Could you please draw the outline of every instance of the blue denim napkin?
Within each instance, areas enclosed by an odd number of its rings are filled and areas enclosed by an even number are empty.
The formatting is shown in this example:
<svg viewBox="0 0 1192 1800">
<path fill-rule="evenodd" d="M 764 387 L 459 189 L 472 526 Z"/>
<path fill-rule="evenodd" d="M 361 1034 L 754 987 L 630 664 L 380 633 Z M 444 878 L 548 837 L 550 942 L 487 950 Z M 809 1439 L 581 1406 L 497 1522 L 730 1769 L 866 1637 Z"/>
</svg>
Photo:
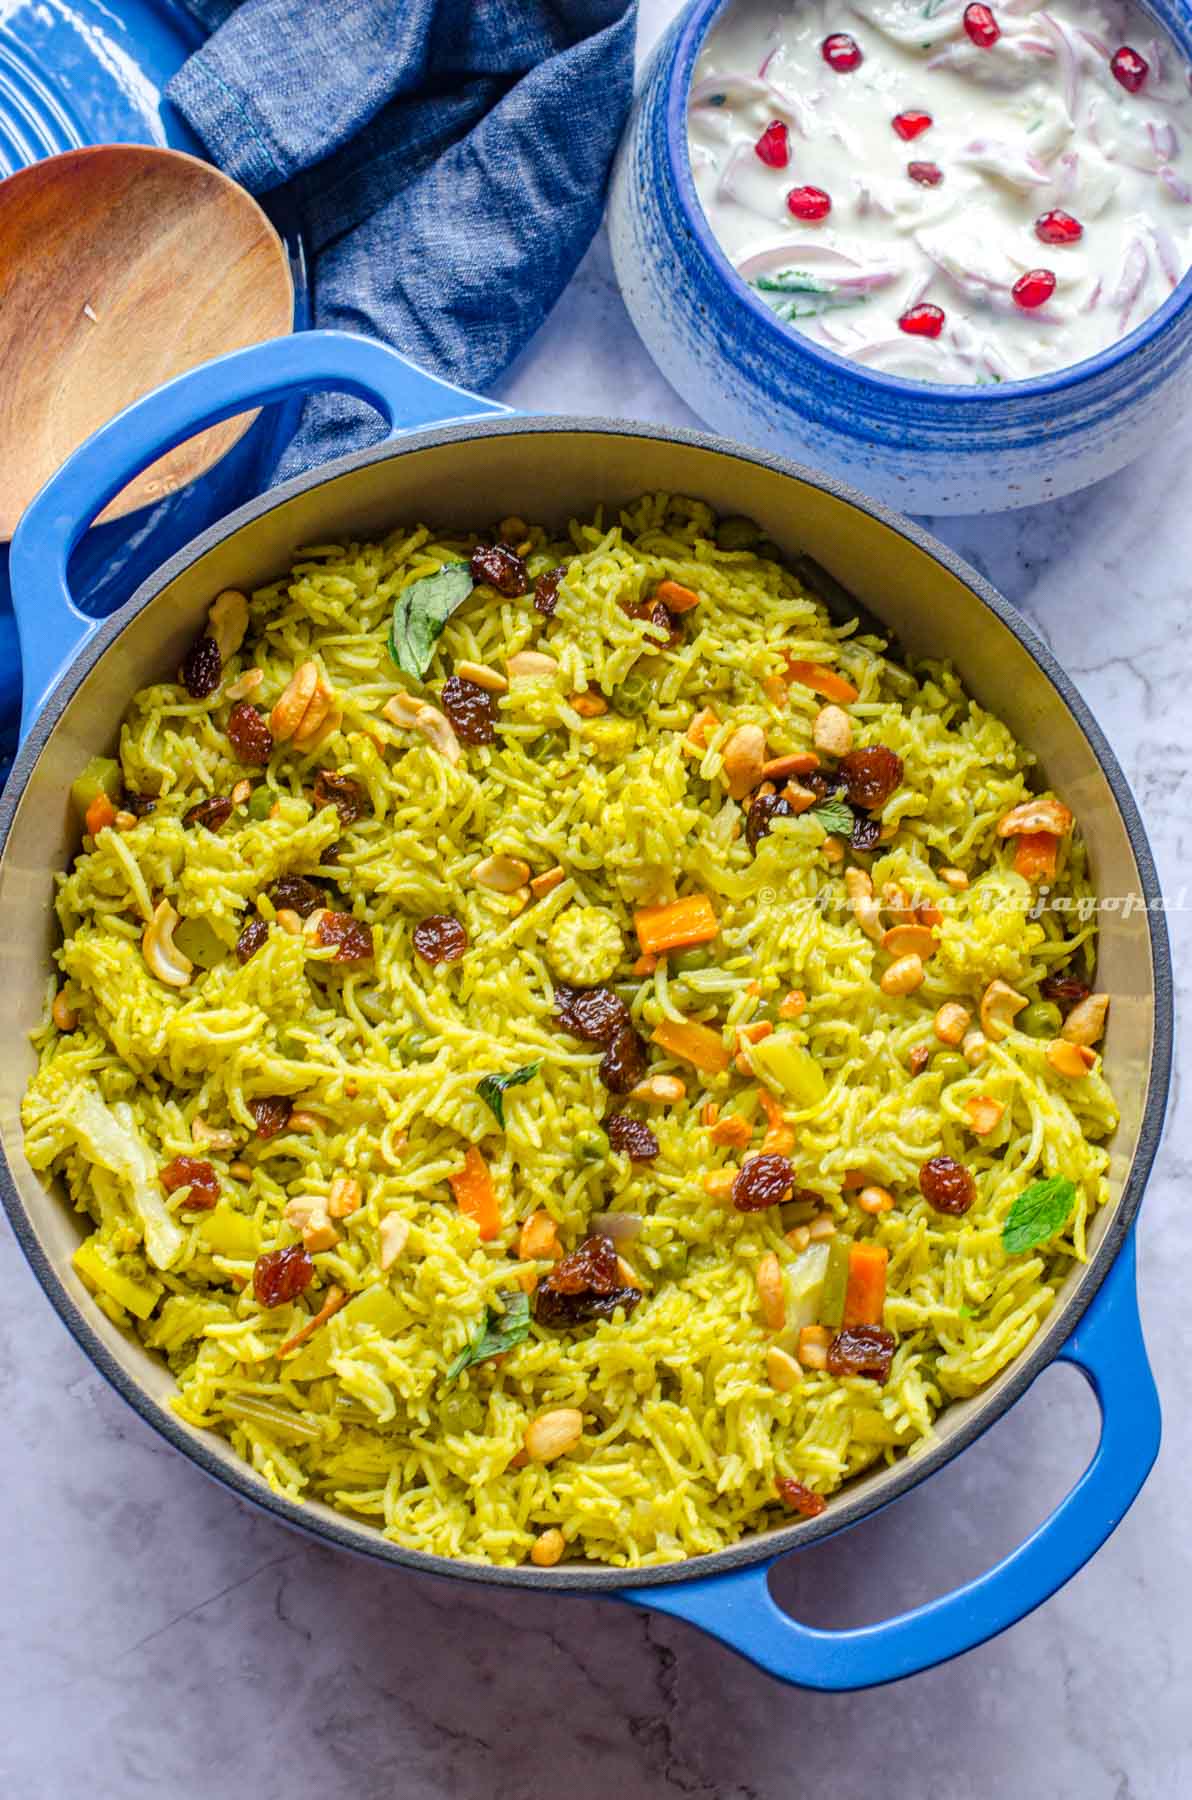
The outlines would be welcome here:
<svg viewBox="0 0 1192 1800">
<path fill-rule="evenodd" d="M 171 82 L 167 94 L 219 166 L 259 197 L 283 191 L 296 212 L 312 255 L 314 323 L 382 338 L 446 379 L 481 388 L 503 371 L 541 323 L 574 270 L 599 224 L 609 167 L 631 98 L 635 0 L 239 0 L 188 0 L 190 11 L 213 33 Z M 341 395 L 312 399 L 277 476 L 279 480 L 379 437 L 376 414 Z"/>
</svg>

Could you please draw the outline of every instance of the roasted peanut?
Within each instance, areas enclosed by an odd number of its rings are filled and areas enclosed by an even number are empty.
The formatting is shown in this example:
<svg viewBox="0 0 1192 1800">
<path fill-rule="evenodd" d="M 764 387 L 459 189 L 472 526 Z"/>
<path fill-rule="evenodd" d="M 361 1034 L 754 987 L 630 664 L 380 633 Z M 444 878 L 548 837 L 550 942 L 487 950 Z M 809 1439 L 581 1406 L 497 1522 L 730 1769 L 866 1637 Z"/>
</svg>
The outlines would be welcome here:
<svg viewBox="0 0 1192 1800">
<path fill-rule="evenodd" d="M 815 720 L 813 728 L 813 742 L 817 750 L 836 756 L 844 756 L 853 746 L 853 726 L 849 717 L 838 705 L 828 704 L 821 708 Z"/>
</svg>

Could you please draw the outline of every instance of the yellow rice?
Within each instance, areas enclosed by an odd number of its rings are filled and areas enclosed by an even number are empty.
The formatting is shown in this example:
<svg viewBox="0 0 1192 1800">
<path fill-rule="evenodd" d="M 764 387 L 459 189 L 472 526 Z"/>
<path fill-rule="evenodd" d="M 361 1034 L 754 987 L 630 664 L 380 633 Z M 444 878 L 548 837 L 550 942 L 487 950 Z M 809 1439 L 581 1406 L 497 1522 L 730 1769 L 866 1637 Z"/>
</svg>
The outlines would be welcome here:
<svg viewBox="0 0 1192 1800">
<path fill-rule="evenodd" d="M 801 581 L 762 554 L 718 549 L 713 515 L 700 503 L 654 494 L 616 518 L 574 522 L 563 539 L 528 528 L 530 574 L 566 565 L 555 618 L 480 588 L 446 626 L 426 682 L 431 700 L 460 659 L 496 666 L 524 646 L 549 650 L 558 673 L 514 682 L 498 703 L 499 739 L 451 764 L 380 711 L 406 684 L 387 652 L 394 596 L 476 542 L 402 527 L 381 543 L 307 547 L 284 579 L 253 597 L 248 641 L 224 672 L 265 671 L 252 700 L 268 712 L 300 662 L 313 655 L 342 699 L 344 726 L 314 757 L 279 744 L 264 774 L 278 816 L 253 820 L 242 806 L 218 834 L 180 822 L 188 807 L 250 774 L 228 752 L 226 699 L 193 700 L 169 678 L 132 698 L 118 750 L 127 788 L 159 799 L 134 829 L 90 837 L 58 888 L 60 984 L 80 1017 L 73 1032 L 45 1023 L 24 1113 L 30 1162 L 59 1176 L 94 1234 L 83 1267 L 102 1309 L 170 1363 L 182 1418 L 221 1434 L 282 1494 L 323 1499 L 408 1547 L 497 1563 L 521 1563 L 544 1528 L 561 1526 L 569 1555 L 636 1567 L 712 1551 L 779 1519 L 778 1475 L 829 1495 L 858 1470 L 923 1446 L 941 1406 L 988 1383 L 1036 1333 L 1106 1191 L 1104 1139 L 1117 1116 L 1099 1067 L 1079 1082 L 1055 1074 L 1039 1041 L 1014 1031 L 966 1075 L 907 1067 L 944 999 L 975 1003 L 998 975 L 1028 995 L 1059 965 L 1091 970 L 1094 929 L 1086 907 L 1040 913 L 994 825 L 1027 791 L 1032 759 L 942 665 L 896 666 L 877 639 L 833 622 Z M 698 1118 L 704 1102 L 757 1091 L 735 1070 L 710 1079 L 653 1051 L 652 1068 L 684 1078 L 687 1099 L 649 1114 L 662 1151 L 654 1164 L 576 1160 L 576 1139 L 598 1131 L 609 1100 L 595 1073 L 601 1052 L 552 1026 L 552 975 L 543 949 L 553 921 L 579 904 L 605 909 L 623 931 L 622 982 L 637 954 L 632 909 L 678 892 L 708 893 L 720 918 L 715 971 L 692 987 L 660 964 L 632 1004 L 645 1038 L 662 1017 L 711 1017 L 734 1046 L 734 1028 L 795 986 L 809 998 L 792 1030 L 826 1077 L 824 1098 L 789 1114 L 798 1176 L 840 1224 L 889 1248 L 887 1324 L 899 1341 L 888 1383 L 809 1372 L 787 1393 L 771 1387 L 754 1273 L 765 1252 L 794 1264 L 778 1210 L 745 1215 L 705 1192 L 704 1176 L 741 1153 L 715 1148 Z M 940 949 L 917 993 L 887 999 L 876 984 L 885 960 L 839 903 L 843 883 L 813 816 L 779 821 L 752 856 L 720 774 L 723 742 L 743 722 L 764 726 L 770 756 L 808 747 L 820 701 L 805 687 L 768 699 L 786 655 L 834 665 L 861 691 L 850 711 L 859 743 L 885 742 L 904 760 L 904 781 L 884 813 L 899 829 L 870 859 L 875 886 L 895 880 L 945 910 Z M 646 1292 L 632 1316 L 560 1333 L 537 1326 L 510 1354 L 444 1379 L 495 1295 L 515 1290 L 517 1225 L 537 1208 L 550 1212 L 569 1250 L 601 1209 L 645 1216 L 629 1254 Z M 230 951 L 268 883 L 287 871 L 317 876 L 374 930 L 375 965 L 343 973 L 279 927 L 243 968 Z M 341 1175 L 360 1179 L 365 1201 L 316 1260 L 316 1285 L 301 1300 L 266 1311 L 252 1297 L 255 1256 L 299 1239 L 282 1212 L 294 1195 L 324 1196 Z M 182 991 L 154 980 L 140 950 L 146 912 L 164 894 L 186 920 L 205 920 L 223 952 Z M 1070 1176 L 1078 1199 L 1065 1234 L 1045 1250 L 1006 1257 L 999 1232 L 1015 1196 L 1041 1173 Z M 482 1145 L 503 1210 L 502 1236 L 485 1245 L 454 1203 L 447 1180 L 472 1142 Z M 567 871 L 561 885 L 524 909 L 468 880 L 477 859 L 496 852 Z M 700 592 L 679 645 L 664 650 L 626 610 L 667 576 Z M 919 1165 L 945 1152 L 975 1171 L 980 1198 L 964 1218 L 941 1217 L 918 1194 Z M 224 1191 L 216 1212 L 191 1214 L 160 1190 L 155 1171 L 181 1153 L 212 1160 Z M 432 912 L 461 918 L 472 945 L 462 963 L 434 972 L 411 952 L 412 925 Z M 546 1465 L 518 1456 L 531 1419 L 564 1405 L 583 1410 L 581 1445 Z M 582 718 L 567 697 L 588 687 L 609 696 L 635 667 L 655 684 L 645 716 Z M 309 797 L 317 768 L 337 768 L 366 787 L 373 812 L 347 829 Z M 257 1141 L 246 1101 L 261 1094 L 291 1094 L 317 1128 Z M 540 1077 L 506 1093 L 504 1134 L 475 1092 L 479 1077 L 539 1060 Z M 283 1364 L 275 1354 L 334 1282 L 356 1297 Z M 894 1191 L 895 1210 L 868 1219 L 841 1183 L 855 1168 Z M 1080 836 L 1064 844 L 1055 894 L 1089 901 Z M 1008 1109 L 990 1139 L 972 1137 L 962 1103 L 981 1091 Z M 401 1256 L 381 1272 L 379 1226 L 393 1212 L 410 1226 Z M 701 756 L 681 744 L 692 714 L 710 704 L 720 717 Z M 236 1148 L 214 1152 L 191 1136 L 195 1117 L 236 1134 Z M 963 868 L 971 886 L 952 896 L 937 869 Z M 428 1035 L 419 1060 L 406 1060 L 412 1029 Z"/>
</svg>

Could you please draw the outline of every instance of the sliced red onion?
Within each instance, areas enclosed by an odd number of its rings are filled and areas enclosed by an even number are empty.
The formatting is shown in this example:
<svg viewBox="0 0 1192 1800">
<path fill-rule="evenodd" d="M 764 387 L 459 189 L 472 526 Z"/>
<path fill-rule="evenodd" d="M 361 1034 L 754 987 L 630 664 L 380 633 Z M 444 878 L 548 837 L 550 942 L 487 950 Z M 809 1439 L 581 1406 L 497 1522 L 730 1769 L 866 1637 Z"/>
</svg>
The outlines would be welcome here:
<svg viewBox="0 0 1192 1800">
<path fill-rule="evenodd" d="M 784 267 L 793 268 L 806 267 L 841 291 L 866 292 L 888 284 L 902 272 L 897 268 L 878 266 L 867 267 L 838 251 L 824 245 L 789 241 L 755 253 L 738 265 L 737 271 L 746 281 Z"/>
<path fill-rule="evenodd" d="M 637 1238 L 645 1221 L 641 1215 L 621 1212 L 607 1212 L 591 1215 L 589 1221 L 591 1233 L 608 1236 L 616 1243 L 627 1243 Z"/>
<path fill-rule="evenodd" d="M 1192 189 L 1176 173 L 1170 166 L 1164 166 L 1158 170 L 1159 178 L 1175 199 L 1183 203 L 1189 203 L 1192 199 Z"/>
<path fill-rule="evenodd" d="M 1156 158 L 1160 165 L 1170 163 L 1178 153 L 1178 137 L 1174 127 L 1169 121 L 1159 126 L 1151 119 L 1147 124 L 1147 132 Z"/>
<path fill-rule="evenodd" d="M 1172 287 L 1177 285 L 1182 275 L 1182 265 L 1174 241 L 1165 228 L 1152 222 L 1148 222 L 1148 230 L 1153 242 L 1157 260 Z"/>
<path fill-rule="evenodd" d="M 1003 141 L 989 140 L 974 140 L 960 154 L 957 160 L 1004 181 L 1009 185 L 1021 190 L 1050 185 L 1052 178 L 1047 169 L 1030 152 Z"/>
<path fill-rule="evenodd" d="M 1075 122 L 1080 70 L 1076 49 L 1063 25 L 1049 13 L 1041 10 L 1039 17 L 1056 38 L 1058 58 L 1062 71 L 1065 104 L 1070 118 Z"/>
<path fill-rule="evenodd" d="M 1146 279 L 1149 268 L 1149 260 L 1145 246 L 1139 237 L 1134 237 L 1127 250 L 1121 280 L 1112 297 L 1112 302 L 1119 310 L 1118 328 L 1120 333 L 1125 333 L 1129 319 Z"/>
</svg>

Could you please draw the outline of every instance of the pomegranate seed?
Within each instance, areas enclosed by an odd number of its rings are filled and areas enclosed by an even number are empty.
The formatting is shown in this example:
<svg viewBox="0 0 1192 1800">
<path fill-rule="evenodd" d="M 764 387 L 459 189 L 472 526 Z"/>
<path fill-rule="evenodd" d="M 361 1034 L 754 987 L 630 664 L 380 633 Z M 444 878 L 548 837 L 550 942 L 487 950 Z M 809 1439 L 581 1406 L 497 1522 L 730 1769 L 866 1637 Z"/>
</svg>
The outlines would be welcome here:
<svg viewBox="0 0 1192 1800">
<path fill-rule="evenodd" d="M 1011 290 L 1012 297 L 1016 305 L 1025 310 L 1031 310 L 1042 305 L 1051 298 L 1056 286 L 1056 276 L 1048 269 L 1036 269 L 1027 272 L 1016 281 Z"/>
<path fill-rule="evenodd" d="M 1060 209 L 1053 209 L 1040 216 L 1035 223 L 1035 234 L 1043 243 L 1063 245 L 1078 242 L 1083 235 L 1083 225 L 1070 214 Z"/>
<path fill-rule="evenodd" d="M 1000 37 L 1001 33 L 992 9 L 985 4 L 970 4 L 965 9 L 963 16 L 964 29 L 973 44 L 980 49 L 991 49 Z"/>
<path fill-rule="evenodd" d="M 907 164 L 907 174 L 914 182 L 931 187 L 937 186 L 943 181 L 943 172 L 938 166 L 931 162 L 913 161 Z"/>
<path fill-rule="evenodd" d="M 788 165 L 790 158 L 789 136 L 786 124 L 780 121 L 772 121 L 765 129 L 755 144 L 755 154 L 767 166 L 773 168 L 783 168 Z"/>
<path fill-rule="evenodd" d="M 862 51 L 854 38 L 848 33 L 835 33 L 828 36 L 821 45 L 821 53 L 824 61 L 836 72 L 850 72 L 859 67 L 863 59 Z"/>
<path fill-rule="evenodd" d="M 941 334 L 945 321 L 945 314 L 942 308 L 929 303 L 921 303 L 912 307 L 898 319 L 899 329 L 908 334 L 936 338 Z"/>
<path fill-rule="evenodd" d="M 815 186 L 803 186 L 792 189 L 787 196 L 787 208 L 793 216 L 804 221 L 817 221 L 826 217 L 831 210 L 831 200 L 828 194 Z"/>
<path fill-rule="evenodd" d="M 904 142 L 912 140 L 931 127 L 933 120 L 931 115 L 923 111 L 909 110 L 895 116 L 892 121 L 893 129 Z"/>
<path fill-rule="evenodd" d="M 1122 46 L 1114 54 L 1110 63 L 1112 73 L 1121 86 L 1131 93 L 1136 93 L 1141 89 L 1149 73 L 1149 65 L 1141 55 L 1129 46 Z"/>
</svg>

